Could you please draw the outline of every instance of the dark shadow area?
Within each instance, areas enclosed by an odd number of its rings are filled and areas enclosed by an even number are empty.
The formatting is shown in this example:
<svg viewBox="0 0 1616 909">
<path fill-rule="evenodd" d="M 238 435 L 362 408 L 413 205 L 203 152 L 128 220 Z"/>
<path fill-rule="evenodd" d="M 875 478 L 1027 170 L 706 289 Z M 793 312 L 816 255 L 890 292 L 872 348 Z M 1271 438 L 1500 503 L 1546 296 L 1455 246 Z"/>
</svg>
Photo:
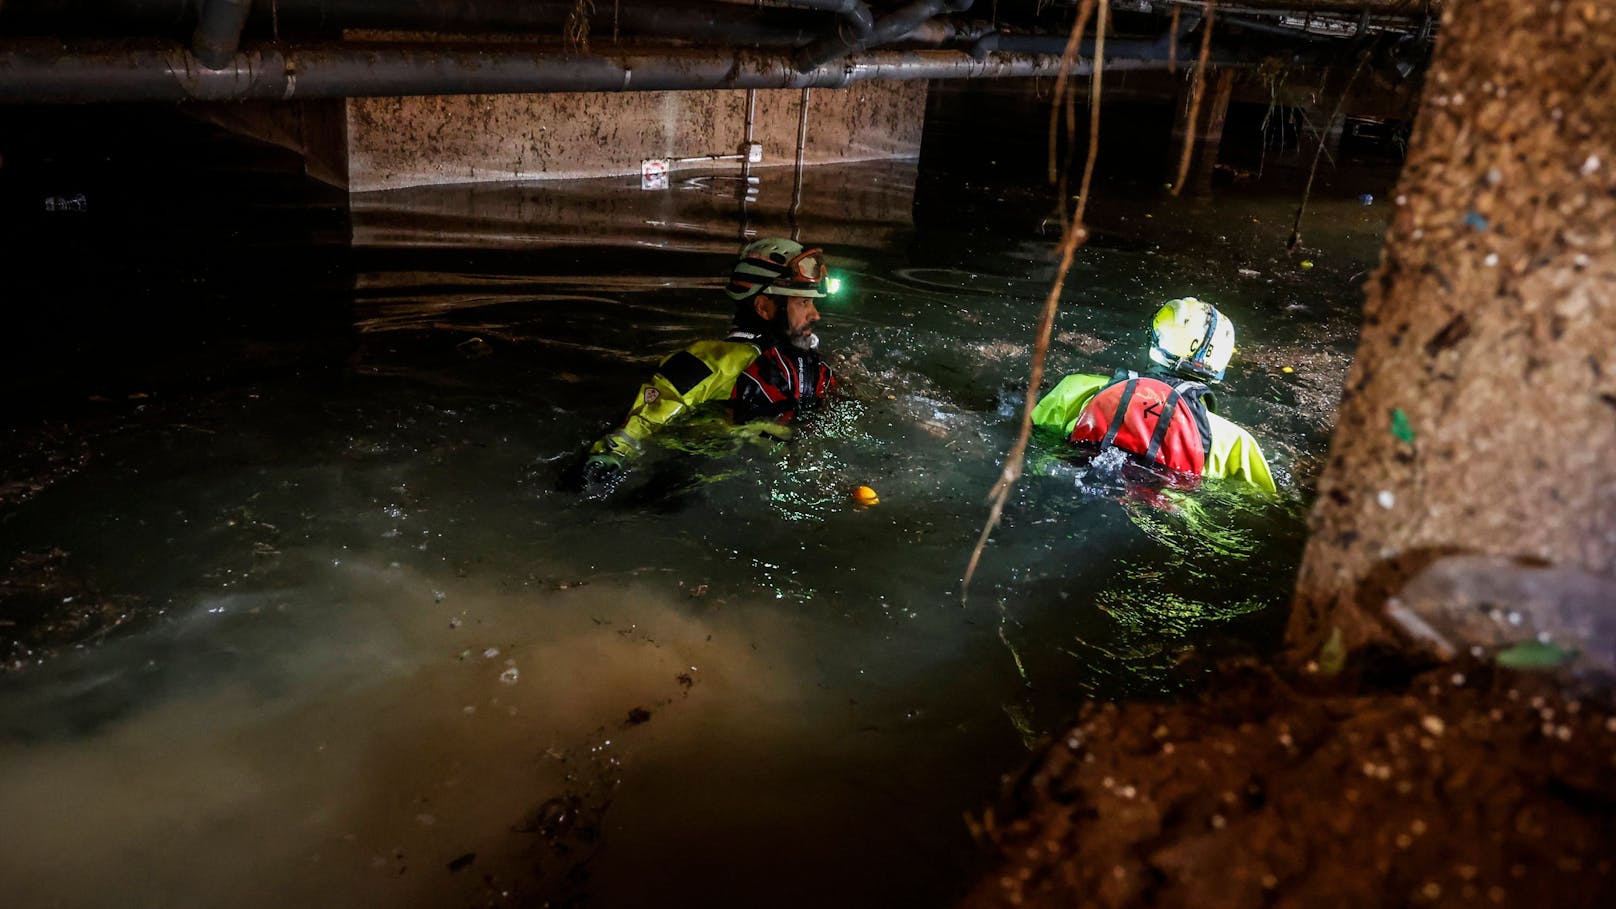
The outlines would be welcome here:
<svg viewBox="0 0 1616 909">
<path fill-rule="evenodd" d="M 271 372 L 318 370 L 343 363 L 351 344 L 347 194 L 306 178 L 299 157 L 190 119 L 174 108 L 156 106 L 11 107 L 0 112 L 0 239 L 7 251 L 8 267 L 0 302 L 6 330 L 0 346 L 0 383 L 11 418 L 51 412 L 65 403 L 184 389 Z"/>
</svg>

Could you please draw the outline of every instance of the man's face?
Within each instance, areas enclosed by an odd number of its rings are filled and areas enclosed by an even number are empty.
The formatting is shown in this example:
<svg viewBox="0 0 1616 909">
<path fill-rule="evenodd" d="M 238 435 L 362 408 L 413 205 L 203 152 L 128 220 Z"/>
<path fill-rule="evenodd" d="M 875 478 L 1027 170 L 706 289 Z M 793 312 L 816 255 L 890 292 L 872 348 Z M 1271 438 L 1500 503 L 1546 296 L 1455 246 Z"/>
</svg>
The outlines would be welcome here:
<svg viewBox="0 0 1616 909">
<path fill-rule="evenodd" d="M 813 298 L 790 296 L 759 296 L 758 314 L 772 323 L 775 329 L 789 344 L 804 349 L 812 349 L 814 345 L 813 325 L 819 321 L 820 316 Z"/>
</svg>

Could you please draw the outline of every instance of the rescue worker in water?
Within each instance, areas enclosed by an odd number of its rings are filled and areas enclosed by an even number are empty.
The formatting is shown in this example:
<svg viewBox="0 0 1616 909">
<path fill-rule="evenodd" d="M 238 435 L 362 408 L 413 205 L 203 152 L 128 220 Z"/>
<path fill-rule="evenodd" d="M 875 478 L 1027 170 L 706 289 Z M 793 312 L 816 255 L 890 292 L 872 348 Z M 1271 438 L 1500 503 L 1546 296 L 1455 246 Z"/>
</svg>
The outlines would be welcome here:
<svg viewBox="0 0 1616 909">
<path fill-rule="evenodd" d="M 1255 438 L 1246 430 L 1214 412 L 1215 402 L 1208 383 L 1221 382 L 1236 342 L 1233 322 L 1210 304 L 1188 297 L 1169 301 L 1158 310 L 1151 325 L 1149 355 L 1153 365 L 1144 375 L 1122 370 L 1111 376 L 1088 374 L 1068 375 L 1037 403 L 1033 413 L 1034 423 L 1095 454 L 1113 447 L 1127 452 L 1137 463 L 1191 486 L 1202 477 L 1238 479 L 1272 494 L 1277 488 Z"/>
<path fill-rule="evenodd" d="M 663 360 L 654 375 L 641 386 L 623 422 L 592 445 L 580 478 L 587 487 L 610 489 L 620 479 L 627 464 L 640 455 L 647 440 L 670 421 L 695 405 L 717 400 L 726 401 L 736 423 L 766 420 L 788 423 L 798 410 L 822 402 L 835 386 L 833 374 L 818 353 L 819 340 L 813 329 L 820 318 L 816 303 L 834 291 L 835 281 L 826 270 L 823 252 L 784 238 L 763 238 L 746 245 L 732 270 L 724 292 L 736 304 L 732 330 L 724 340 L 699 341 Z"/>
</svg>

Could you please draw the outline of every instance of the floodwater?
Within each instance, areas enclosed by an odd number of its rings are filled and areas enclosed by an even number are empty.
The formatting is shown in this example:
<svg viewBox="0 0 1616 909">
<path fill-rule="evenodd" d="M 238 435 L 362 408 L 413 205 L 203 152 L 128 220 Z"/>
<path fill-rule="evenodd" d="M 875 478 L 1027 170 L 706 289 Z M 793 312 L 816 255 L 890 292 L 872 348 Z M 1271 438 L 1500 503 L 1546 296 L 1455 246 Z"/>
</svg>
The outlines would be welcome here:
<svg viewBox="0 0 1616 909">
<path fill-rule="evenodd" d="M 7 391 L 15 406 L 0 503 L 0 551 L 9 563 L 0 704 L 0 885 L 13 906 L 282 905 L 947 905 L 977 869 L 965 819 L 1083 697 L 1168 697 L 1194 690 L 1199 655 L 1266 652 L 1275 642 L 1301 550 L 1304 517 L 1384 223 L 1388 170 L 1340 168 L 1315 187 L 1301 254 L 1284 252 L 1299 193 L 1235 184 L 1208 198 L 1170 198 L 1156 173 L 1113 178 L 1094 207 L 1095 235 L 1069 276 L 1048 364 L 1052 375 L 1143 365 L 1143 327 L 1161 300 L 1192 293 L 1217 303 L 1241 329 L 1222 409 L 1260 438 L 1282 488 L 1276 501 L 1214 483 L 1172 511 L 1085 490 L 1080 470 L 1040 444 L 963 603 L 959 581 L 1023 404 L 1033 326 L 1055 270 L 1050 194 L 1031 180 L 974 183 L 929 159 L 809 169 L 799 195 L 789 167 L 765 169 L 750 200 L 733 173 L 678 172 L 669 191 L 641 192 L 636 180 L 415 190 L 355 197 L 353 210 L 269 167 L 230 209 L 156 229 L 135 195 L 87 192 L 88 210 L 34 216 L 33 229 L 78 245 L 78 270 L 14 282 L 11 305 L 36 314 Z M 678 426 L 607 501 L 583 501 L 557 487 L 561 473 L 621 412 L 660 356 L 725 330 L 730 306 L 718 290 L 744 229 L 823 244 L 850 292 L 825 308 L 819 336 L 846 393 L 781 445 L 734 440 L 712 419 Z M 857 508 L 848 493 L 865 483 L 881 504 Z"/>
</svg>

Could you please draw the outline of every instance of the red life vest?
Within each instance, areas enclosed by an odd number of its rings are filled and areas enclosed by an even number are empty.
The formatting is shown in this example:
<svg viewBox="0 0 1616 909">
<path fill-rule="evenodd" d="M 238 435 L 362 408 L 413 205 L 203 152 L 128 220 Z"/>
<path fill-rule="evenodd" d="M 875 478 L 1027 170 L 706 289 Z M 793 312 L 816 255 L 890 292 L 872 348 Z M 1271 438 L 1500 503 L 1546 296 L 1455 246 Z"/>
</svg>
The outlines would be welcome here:
<svg viewBox="0 0 1616 909">
<path fill-rule="evenodd" d="M 1185 381 L 1174 383 L 1130 372 L 1120 372 L 1082 410 L 1070 436 L 1071 442 L 1097 445 L 1101 450 L 1113 446 L 1143 458 L 1147 462 L 1195 476 L 1203 476 L 1211 445 L 1211 431 L 1206 405 L 1201 399 L 1209 390 L 1204 383 Z"/>
<path fill-rule="evenodd" d="M 734 419 L 742 422 L 776 416 L 784 423 L 792 418 L 799 406 L 809 406 L 823 400 L 835 386 L 833 373 L 815 351 L 775 345 L 763 349 L 760 354 L 737 378 L 731 394 L 731 408 Z"/>
</svg>

